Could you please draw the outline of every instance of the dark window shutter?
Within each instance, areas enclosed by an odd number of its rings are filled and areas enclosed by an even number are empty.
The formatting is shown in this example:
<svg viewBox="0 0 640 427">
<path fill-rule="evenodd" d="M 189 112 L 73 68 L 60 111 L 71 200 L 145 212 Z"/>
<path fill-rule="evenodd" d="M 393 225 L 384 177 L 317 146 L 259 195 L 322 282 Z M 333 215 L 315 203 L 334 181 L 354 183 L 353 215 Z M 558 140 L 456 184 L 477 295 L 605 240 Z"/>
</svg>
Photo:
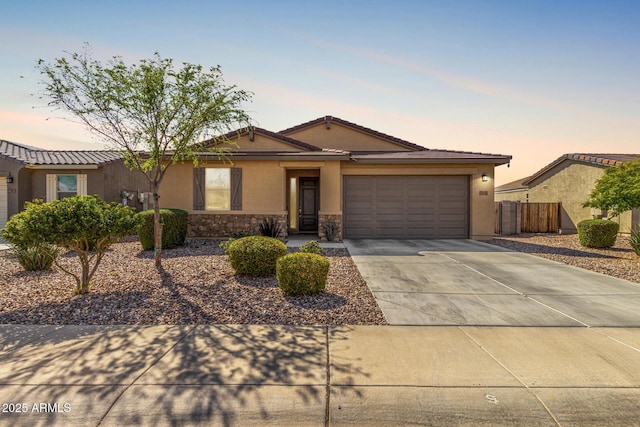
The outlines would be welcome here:
<svg viewBox="0 0 640 427">
<path fill-rule="evenodd" d="M 231 210 L 242 210 L 242 168 L 231 168 Z"/>
<path fill-rule="evenodd" d="M 193 197 L 193 210 L 205 210 L 205 168 L 194 168 Z"/>
</svg>

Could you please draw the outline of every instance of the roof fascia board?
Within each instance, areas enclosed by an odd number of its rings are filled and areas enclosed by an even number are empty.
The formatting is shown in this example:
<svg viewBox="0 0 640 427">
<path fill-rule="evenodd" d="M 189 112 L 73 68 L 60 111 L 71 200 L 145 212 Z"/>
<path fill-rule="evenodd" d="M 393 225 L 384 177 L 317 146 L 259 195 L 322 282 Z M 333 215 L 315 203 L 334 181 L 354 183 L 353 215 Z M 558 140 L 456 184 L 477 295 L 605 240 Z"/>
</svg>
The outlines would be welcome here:
<svg viewBox="0 0 640 427">
<path fill-rule="evenodd" d="M 42 170 L 46 169 L 59 170 L 97 170 L 100 166 L 96 164 L 79 164 L 81 165 L 65 164 L 60 165 L 58 164 L 41 164 L 43 165 L 37 164 L 39 165 L 26 165 L 25 168 L 27 169 Z"/>
<path fill-rule="evenodd" d="M 501 165 L 509 163 L 510 160 L 502 158 L 500 159 L 457 159 L 453 158 L 439 159 L 364 159 L 355 157 L 351 159 L 352 162 L 366 164 L 441 164 L 488 164 Z"/>
</svg>

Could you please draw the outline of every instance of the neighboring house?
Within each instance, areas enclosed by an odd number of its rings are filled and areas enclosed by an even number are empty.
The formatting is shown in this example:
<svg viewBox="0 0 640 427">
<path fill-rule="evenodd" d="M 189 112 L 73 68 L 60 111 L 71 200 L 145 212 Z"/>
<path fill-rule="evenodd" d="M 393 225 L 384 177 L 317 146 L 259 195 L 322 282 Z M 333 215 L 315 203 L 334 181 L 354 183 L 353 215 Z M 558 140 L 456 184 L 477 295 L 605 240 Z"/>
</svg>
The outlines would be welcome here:
<svg viewBox="0 0 640 427">
<path fill-rule="evenodd" d="M 591 154 L 574 153 L 563 155 L 531 176 L 502 185 L 495 189 L 495 201 L 545 202 L 562 202 L 562 209 L 561 227 L 563 233 L 576 232 L 576 224 L 585 219 L 606 216 L 606 212 L 589 208 L 582 208 L 583 203 L 588 199 L 598 179 L 603 176 L 605 168 L 617 165 L 640 157 L 640 154 Z M 620 225 L 620 232 L 628 232 L 631 227 L 640 224 L 640 209 L 625 213 L 615 219 Z"/>
<path fill-rule="evenodd" d="M 333 221 L 341 231 L 337 238 L 453 238 L 491 239 L 494 233 L 494 166 L 509 163 L 511 156 L 457 151 L 433 150 L 330 116 L 326 116 L 276 133 L 260 128 L 250 128 L 226 135 L 238 145 L 229 160 L 225 162 L 204 153 L 197 169 L 189 162 L 174 165 L 168 170 L 160 190 L 161 206 L 184 209 L 190 212 L 190 236 L 229 236 L 239 232 L 256 232 L 260 222 L 266 218 L 276 218 L 286 234 L 307 233 L 324 238 L 324 225 Z"/>
<path fill-rule="evenodd" d="M 40 199 L 48 201 L 71 195 L 94 194 L 109 202 L 121 202 L 123 190 L 134 196 L 127 203 L 138 210 L 142 205 L 137 198 L 137 194 L 149 191 L 149 185 L 145 177 L 139 172 L 129 170 L 124 164 L 120 155 L 109 151 L 62 151 L 46 150 L 0 140 L 0 228 L 4 227 L 7 219 L 24 208 L 25 202 Z"/>
</svg>

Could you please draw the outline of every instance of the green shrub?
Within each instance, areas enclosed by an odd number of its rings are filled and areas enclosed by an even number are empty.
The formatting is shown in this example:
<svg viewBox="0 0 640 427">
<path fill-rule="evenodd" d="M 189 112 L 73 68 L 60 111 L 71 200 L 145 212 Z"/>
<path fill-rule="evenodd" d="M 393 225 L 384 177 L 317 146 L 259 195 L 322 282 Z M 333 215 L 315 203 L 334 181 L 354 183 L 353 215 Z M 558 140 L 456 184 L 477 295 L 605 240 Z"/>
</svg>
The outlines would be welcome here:
<svg viewBox="0 0 640 427">
<path fill-rule="evenodd" d="M 316 241 L 311 241 L 306 243 L 300 247 L 300 252 L 306 253 L 310 253 L 320 255 L 322 254 L 322 249 L 318 242 Z"/>
<path fill-rule="evenodd" d="M 251 276 L 261 277 L 274 275 L 276 270 L 276 262 L 279 257 L 286 255 L 287 250 L 285 244 L 275 238 L 263 236 L 248 236 L 233 241 L 228 247 L 226 252 L 229 256 L 231 265 L 238 274 L 243 274 Z"/>
<path fill-rule="evenodd" d="M 46 243 L 41 243 L 30 246 L 15 246 L 13 249 L 13 253 L 21 266 L 27 271 L 41 271 L 51 269 L 60 252 L 56 247 Z"/>
<path fill-rule="evenodd" d="M 10 243 L 19 248 L 35 247 L 44 243 L 74 252 L 81 268 L 79 273 L 67 269 L 57 264 L 60 269 L 76 279 L 75 293 L 82 294 L 88 292 L 91 286 L 91 280 L 108 248 L 123 237 L 135 231 L 141 224 L 133 209 L 114 203 L 107 203 L 96 196 L 75 196 L 44 203 L 42 201 L 26 202 L 25 210 L 11 217 L 2 233 L 3 237 Z"/>
<path fill-rule="evenodd" d="M 279 286 L 285 295 L 296 295 L 315 294 L 324 290 L 328 274 L 329 266 L 328 260 L 324 257 L 317 254 L 298 252 L 281 257 L 277 262 L 276 276 Z"/>
<path fill-rule="evenodd" d="M 640 256 L 640 227 L 631 228 L 630 243 L 633 250 L 636 255 Z"/>
<path fill-rule="evenodd" d="M 580 244 L 587 247 L 598 248 L 609 248 L 615 244 L 619 228 L 619 224 L 611 220 L 595 219 L 591 219 L 589 220 L 584 220 L 578 223 L 577 226 Z"/>
<path fill-rule="evenodd" d="M 219 243 L 219 247 L 228 255 L 228 249 L 230 244 L 234 241 L 240 238 L 245 237 L 251 236 L 251 234 L 244 232 L 235 232 L 232 237 L 231 237 L 224 241 Z"/>
<path fill-rule="evenodd" d="M 160 209 L 160 221 L 163 226 L 162 233 L 162 249 L 169 249 L 184 245 L 186 238 L 188 223 L 188 212 L 180 209 Z M 142 220 L 142 224 L 138 231 L 139 240 L 144 250 L 150 250 L 154 249 L 154 210 L 150 210 L 142 211 L 137 214 Z"/>
</svg>

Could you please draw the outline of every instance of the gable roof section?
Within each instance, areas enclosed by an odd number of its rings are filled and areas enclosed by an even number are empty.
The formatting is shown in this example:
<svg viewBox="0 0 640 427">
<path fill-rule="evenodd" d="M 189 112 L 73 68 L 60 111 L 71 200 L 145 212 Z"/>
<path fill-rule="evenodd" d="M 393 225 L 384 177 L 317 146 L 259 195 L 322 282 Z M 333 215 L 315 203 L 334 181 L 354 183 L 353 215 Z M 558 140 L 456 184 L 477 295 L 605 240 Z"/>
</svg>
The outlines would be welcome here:
<svg viewBox="0 0 640 427">
<path fill-rule="evenodd" d="M 277 133 L 258 127 L 248 127 L 235 131 L 231 131 L 224 135 L 224 138 L 231 140 L 239 138 L 248 135 L 252 132 L 268 137 L 305 151 L 322 151 L 322 149 L 313 145 L 288 137 L 279 133 Z M 214 139 L 211 139 L 204 142 L 203 145 L 208 148 L 215 146 L 218 142 Z"/>
<path fill-rule="evenodd" d="M 569 153 L 561 156 L 523 181 L 524 185 L 529 186 L 534 181 L 548 172 L 564 161 L 571 160 L 593 165 L 602 167 L 617 166 L 627 161 L 633 160 L 640 157 L 640 154 L 603 154 L 581 153 Z"/>
<path fill-rule="evenodd" d="M 3 140 L 0 140 L 0 157 L 11 159 L 28 166 L 50 166 L 89 165 L 102 166 L 117 161 L 122 160 L 122 156 L 118 153 L 113 151 L 95 150 L 46 150 Z"/>
<path fill-rule="evenodd" d="M 521 178 L 499 186 L 495 188 L 495 193 L 502 192 L 510 192 L 529 189 L 529 187 L 522 183 L 531 177 L 527 177 L 525 178 Z"/>
<path fill-rule="evenodd" d="M 279 134 L 286 135 L 308 128 L 322 124 L 329 126 L 332 123 L 336 123 L 341 125 L 364 133 L 372 136 L 414 151 L 421 151 L 426 150 L 426 148 L 408 141 L 379 132 L 333 116 L 324 116 L 308 122 L 306 122 L 278 132 Z"/>
<path fill-rule="evenodd" d="M 565 161 L 574 161 L 601 167 L 617 166 L 625 162 L 640 158 L 640 154 L 605 154 L 583 153 L 569 153 L 561 156 L 530 176 L 516 180 L 495 188 L 495 192 L 504 192 L 528 189 L 532 183 L 546 174 Z"/>
</svg>

